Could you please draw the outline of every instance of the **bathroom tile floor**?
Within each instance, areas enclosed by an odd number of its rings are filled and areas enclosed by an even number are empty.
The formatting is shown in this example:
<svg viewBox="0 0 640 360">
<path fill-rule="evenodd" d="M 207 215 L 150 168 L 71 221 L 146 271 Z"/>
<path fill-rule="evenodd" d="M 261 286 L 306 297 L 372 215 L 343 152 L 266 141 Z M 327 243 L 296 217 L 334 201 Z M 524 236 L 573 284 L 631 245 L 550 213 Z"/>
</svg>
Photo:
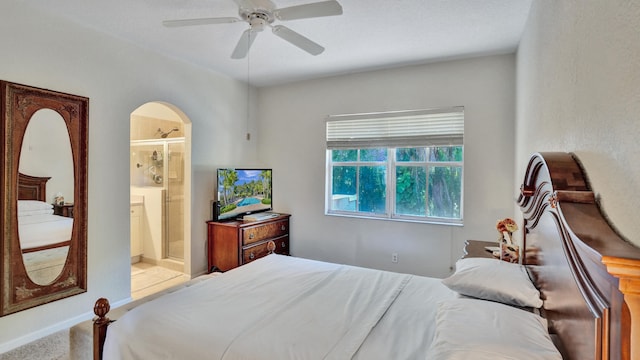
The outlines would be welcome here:
<svg viewBox="0 0 640 360">
<path fill-rule="evenodd" d="M 135 300 L 153 293 L 155 293 L 170 287 L 190 280 L 188 275 L 159 266 L 141 262 L 131 264 L 131 297 Z"/>
</svg>

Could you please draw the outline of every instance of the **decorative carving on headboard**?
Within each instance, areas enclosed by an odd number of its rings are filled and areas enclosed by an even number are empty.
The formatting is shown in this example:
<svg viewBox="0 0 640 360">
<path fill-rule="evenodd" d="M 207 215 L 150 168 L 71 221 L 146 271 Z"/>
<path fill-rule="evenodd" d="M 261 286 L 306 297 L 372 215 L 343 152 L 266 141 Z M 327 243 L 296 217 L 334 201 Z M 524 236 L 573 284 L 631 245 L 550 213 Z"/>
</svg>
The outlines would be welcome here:
<svg viewBox="0 0 640 360">
<path fill-rule="evenodd" d="M 568 359 L 584 359 L 586 354 L 594 354 L 588 358 L 601 359 L 640 359 L 640 249 L 630 243 L 614 230 L 603 215 L 580 163 L 571 153 L 538 153 L 531 157 L 518 200 L 524 219 L 524 253 L 523 260 L 530 270 L 544 300 L 543 312 L 549 321 L 550 333 L 559 335 L 563 356 Z"/>
<path fill-rule="evenodd" d="M 523 213 L 528 215 L 526 216 L 530 223 L 530 227 L 535 227 L 540 216 L 550 204 L 548 197 L 551 192 L 548 188 L 549 183 L 545 181 L 536 186 L 529 187 L 524 184 L 522 185 L 521 189 L 528 189 L 523 191 L 521 190 L 521 194 L 518 200 Z"/>
</svg>

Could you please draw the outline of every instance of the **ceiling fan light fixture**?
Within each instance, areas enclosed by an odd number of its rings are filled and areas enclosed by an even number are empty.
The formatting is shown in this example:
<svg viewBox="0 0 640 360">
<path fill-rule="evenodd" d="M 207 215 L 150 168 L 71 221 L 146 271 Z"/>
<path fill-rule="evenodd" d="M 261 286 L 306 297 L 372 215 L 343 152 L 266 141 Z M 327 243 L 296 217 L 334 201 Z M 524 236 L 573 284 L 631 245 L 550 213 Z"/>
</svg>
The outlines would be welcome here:
<svg viewBox="0 0 640 360">
<path fill-rule="evenodd" d="M 274 21 L 273 20 L 269 21 L 269 17 L 265 14 L 259 13 L 253 13 L 249 15 L 249 22 L 251 30 L 255 32 L 260 32 L 264 30 L 265 26 L 268 26 L 270 22 Z"/>
</svg>

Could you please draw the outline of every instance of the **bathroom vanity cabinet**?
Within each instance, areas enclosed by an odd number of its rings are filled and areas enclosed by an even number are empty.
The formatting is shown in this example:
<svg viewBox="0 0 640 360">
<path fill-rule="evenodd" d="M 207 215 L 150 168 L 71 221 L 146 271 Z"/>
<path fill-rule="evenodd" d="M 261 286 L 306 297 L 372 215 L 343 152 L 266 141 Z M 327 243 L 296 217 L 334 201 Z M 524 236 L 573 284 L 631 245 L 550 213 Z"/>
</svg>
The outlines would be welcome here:
<svg viewBox="0 0 640 360">
<path fill-rule="evenodd" d="M 143 240 L 142 232 L 143 210 L 143 205 L 139 204 L 132 204 L 130 207 L 130 220 L 131 224 L 130 227 L 131 257 L 139 256 L 143 254 Z"/>
</svg>

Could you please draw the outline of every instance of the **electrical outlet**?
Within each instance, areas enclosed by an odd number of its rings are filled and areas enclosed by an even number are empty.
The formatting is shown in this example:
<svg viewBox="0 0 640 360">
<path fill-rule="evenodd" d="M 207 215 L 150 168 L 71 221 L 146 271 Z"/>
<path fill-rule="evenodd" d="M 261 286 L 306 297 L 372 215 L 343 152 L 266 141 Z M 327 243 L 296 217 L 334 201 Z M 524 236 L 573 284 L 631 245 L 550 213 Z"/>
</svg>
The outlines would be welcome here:
<svg viewBox="0 0 640 360">
<path fill-rule="evenodd" d="M 391 259 L 392 263 L 397 263 L 398 261 L 398 254 L 396 253 L 392 253 Z"/>
</svg>

